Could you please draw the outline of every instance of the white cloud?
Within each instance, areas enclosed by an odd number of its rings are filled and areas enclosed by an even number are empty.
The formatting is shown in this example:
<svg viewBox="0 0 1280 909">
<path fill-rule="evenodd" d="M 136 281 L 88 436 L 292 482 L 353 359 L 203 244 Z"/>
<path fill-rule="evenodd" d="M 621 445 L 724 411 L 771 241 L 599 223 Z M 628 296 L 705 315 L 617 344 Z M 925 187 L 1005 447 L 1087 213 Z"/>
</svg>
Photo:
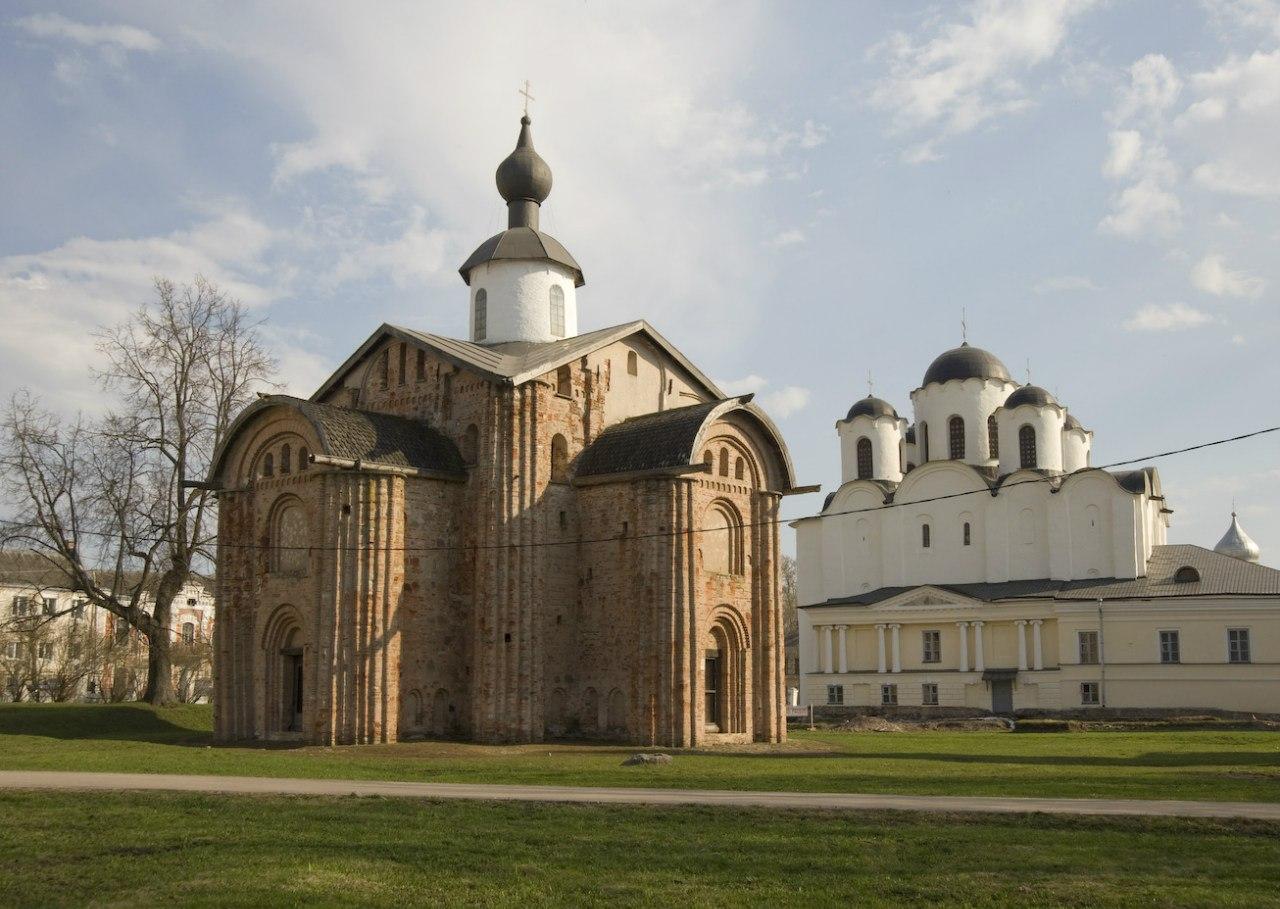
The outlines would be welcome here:
<svg viewBox="0 0 1280 909">
<path fill-rule="evenodd" d="M 780 232 L 768 240 L 766 244 L 773 248 L 782 248 L 804 244 L 807 239 L 803 231 L 796 228 L 792 228 Z"/>
<path fill-rule="evenodd" d="M 110 46 L 126 51 L 155 51 L 161 47 L 159 39 L 149 31 L 129 25 L 90 25 L 78 22 L 56 13 L 41 13 L 20 18 L 14 21 L 15 25 L 30 34 L 38 37 L 60 39 L 88 47 Z"/>
<path fill-rule="evenodd" d="M 1092 279 L 1086 276 L 1076 275 L 1063 275 L 1047 277 L 1034 284 L 1033 291 L 1039 295 L 1068 292 L 1083 291 L 1094 291 L 1099 289 Z"/>
<path fill-rule="evenodd" d="M 1053 58 L 1061 50 L 1070 21 L 1093 5 L 1092 0 L 978 0 L 966 6 L 965 22 L 951 21 L 933 25 L 933 35 L 923 39 L 897 32 L 874 52 L 888 58 L 890 73 L 871 90 L 870 102 L 876 108 L 890 113 L 896 130 L 934 129 L 944 136 L 962 134 L 995 117 L 1025 111 L 1032 103 L 1021 80 L 1035 67 Z M 937 152 L 931 144 L 913 146 L 907 158 L 916 163 L 935 159 Z"/>
<path fill-rule="evenodd" d="M 1221 254 L 1208 254 L 1192 268 L 1191 279 L 1193 286 L 1202 291 L 1220 297 L 1256 298 L 1261 295 L 1266 285 L 1266 281 L 1255 275 L 1229 268 Z"/>
<path fill-rule="evenodd" d="M 1129 67 L 1129 82 L 1120 92 L 1112 115 L 1116 122 L 1122 123 L 1144 116 L 1162 114 L 1176 102 L 1182 88 L 1182 82 L 1171 62 L 1161 54 L 1149 54 L 1136 61 Z"/>
<path fill-rule="evenodd" d="M 1192 170 L 1192 178 L 1202 187 L 1225 194 L 1250 197 L 1273 197 L 1280 194 L 1280 49 L 1269 52 L 1255 52 L 1246 57 L 1232 56 L 1216 68 L 1194 74 L 1190 80 L 1191 88 L 1199 97 L 1175 122 L 1190 151 L 1199 161 Z"/>
<path fill-rule="evenodd" d="M 1154 179 L 1148 178 L 1125 188 L 1113 199 L 1112 212 L 1103 218 L 1098 226 L 1102 231 L 1126 238 L 1133 239 L 1151 235 L 1160 236 L 1170 236 L 1177 232 L 1181 224 L 1182 207 L 1179 198 Z"/>
<path fill-rule="evenodd" d="M 1136 130 L 1117 130 L 1111 132 L 1108 138 L 1110 147 L 1109 154 L 1103 165 L 1104 176 L 1115 179 L 1127 177 L 1134 169 L 1141 159 L 1143 146 L 1141 133 Z"/>
<path fill-rule="evenodd" d="M 765 391 L 769 384 L 767 379 L 756 374 L 750 374 L 739 379 L 716 382 L 729 395 L 755 394 L 757 403 L 771 416 L 783 420 L 806 407 L 810 398 L 810 389 L 797 386 L 787 386 L 770 391 Z"/>
<path fill-rule="evenodd" d="M 1165 332 L 1183 330 L 1206 324 L 1214 320 L 1210 315 L 1181 303 L 1167 305 L 1149 304 L 1142 307 L 1129 319 L 1122 324 L 1127 331 L 1155 332 Z"/>
</svg>

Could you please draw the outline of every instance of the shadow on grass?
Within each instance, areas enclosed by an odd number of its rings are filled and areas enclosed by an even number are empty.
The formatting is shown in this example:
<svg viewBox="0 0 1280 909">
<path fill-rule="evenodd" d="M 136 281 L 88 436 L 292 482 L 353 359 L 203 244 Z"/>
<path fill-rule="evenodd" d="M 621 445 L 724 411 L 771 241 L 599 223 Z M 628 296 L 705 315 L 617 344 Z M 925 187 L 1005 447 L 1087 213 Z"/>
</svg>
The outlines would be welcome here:
<svg viewBox="0 0 1280 909">
<path fill-rule="evenodd" d="M 100 740 L 131 741 L 199 747 L 212 744 L 212 734 L 207 730 L 176 722 L 175 718 L 191 719 L 191 710 L 183 707 L 174 708 L 173 718 L 166 716 L 169 711 L 140 704 L 17 704 L 4 706 L 0 711 L 0 735 L 36 736 L 68 740 Z"/>
</svg>

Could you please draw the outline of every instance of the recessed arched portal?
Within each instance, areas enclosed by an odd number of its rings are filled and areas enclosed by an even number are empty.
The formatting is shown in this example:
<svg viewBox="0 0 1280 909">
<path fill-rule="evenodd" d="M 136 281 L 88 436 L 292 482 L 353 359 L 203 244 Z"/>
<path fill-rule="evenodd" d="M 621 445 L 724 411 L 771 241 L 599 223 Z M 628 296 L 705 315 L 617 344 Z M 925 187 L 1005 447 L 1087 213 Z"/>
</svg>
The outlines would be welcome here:
<svg viewBox="0 0 1280 909">
<path fill-rule="evenodd" d="M 748 733 L 748 695 L 747 672 L 750 643 L 747 627 L 738 612 L 729 606 L 723 605 L 713 610 L 707 636 L 703 664 L 703 723 L 705 731 L 712 733 Z"/>
<path fill-rule="evenodd" d="M 268 622 L 263 637 L 266 703 L 265 707 L 266 733 L 269 738 L 302 736 L 306 730 L 305 713 L 308 705 L 307 688 L 311 681 L 305 673 L 305 641 L 302 623 L 296 610 L 291 605 L 282 605 L 275 610 Z"/>
</svg>

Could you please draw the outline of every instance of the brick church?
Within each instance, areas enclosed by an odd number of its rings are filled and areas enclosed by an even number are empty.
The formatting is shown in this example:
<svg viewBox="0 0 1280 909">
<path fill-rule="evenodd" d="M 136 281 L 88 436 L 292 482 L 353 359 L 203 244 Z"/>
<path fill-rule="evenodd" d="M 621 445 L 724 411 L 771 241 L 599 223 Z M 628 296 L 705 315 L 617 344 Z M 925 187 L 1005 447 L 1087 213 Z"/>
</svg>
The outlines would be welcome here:
<svg viewBox="0 0 1280 909">
<path fill-rule="evenodd" d="M 539 229 L 540 208 L 552 189 L 552 171 L 534 149 L 527 115 L 514 150 L 497 168 L 497 186 L 509 209 L 508 228 L 480 245 L 461 267 L 471 318 L 467 341 L 384 323 L 308 398 L 265 396 L 241 413 L 216 456 L 210 480 L 219 493 L 219 540 L 215 658 L 215 731 L 219 740 L 293 740 L 326 744 L 389 742 L 412 736 L 458 736 L 485 742 L 530 742 L 576 736 L 676 747 L 784 739 L 782 615 L 779 594 L 779 499 L 797 490 L 787 449 L 770 419 L 747 396 L 729 397 L 644 320 L 579 334 L 576 295 L 586 279 L 565 246 Z"/>
</svg>

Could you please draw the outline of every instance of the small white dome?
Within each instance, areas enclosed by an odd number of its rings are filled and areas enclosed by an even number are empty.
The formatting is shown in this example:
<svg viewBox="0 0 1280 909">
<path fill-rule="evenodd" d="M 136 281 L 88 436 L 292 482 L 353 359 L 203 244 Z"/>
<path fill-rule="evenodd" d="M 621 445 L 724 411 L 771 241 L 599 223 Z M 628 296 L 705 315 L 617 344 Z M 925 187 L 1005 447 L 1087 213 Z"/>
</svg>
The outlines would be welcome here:
<svg viewBox="0 0 1280 909">
<path fill-rule="evenodd" d="M 1260 548 L 1243 530 L 1239 523 L 1235 512 L 1233 510 L 1231 524 L 1228 530 L 1214 548 L 1216 552 L 1250 562 L 1258 562 L 1260 557 Z"/>
</svg>

